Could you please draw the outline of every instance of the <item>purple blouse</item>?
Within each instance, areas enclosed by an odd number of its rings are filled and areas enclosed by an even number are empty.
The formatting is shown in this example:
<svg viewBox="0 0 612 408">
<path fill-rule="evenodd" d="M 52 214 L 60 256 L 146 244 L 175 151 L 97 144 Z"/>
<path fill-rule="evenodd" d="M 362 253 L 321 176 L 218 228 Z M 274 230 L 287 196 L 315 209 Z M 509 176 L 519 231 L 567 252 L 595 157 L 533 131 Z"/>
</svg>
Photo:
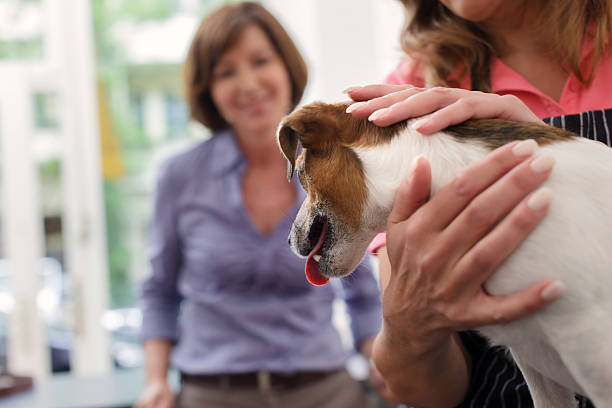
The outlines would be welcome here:
<svg viewBox="0 0 612 408">
<path fill-rule="evenodd" d="M 321 370 L 338 368 L 344 365 L 347 354 L 332 323 L 332 302 L 337 295 L 344 297 L 350 316 L 352 334 L 356 344 L 378 332 L 381 321 L 380 291 L 371 270 L 369 257 L 364 259 L 355 273 L 341 281 L 341 285 L 313 286 L 306 281 L 304 271 L 305 261 L 292 253 L 287 243 L 288 232 L 305 194 L 297 182 L 293 183 L 299 195 L 295 205 L 275 230 L 265 237 L 254 227 L 242 202 L 241 185 L 246 163 L 231 131 L 224 131 L 216 134 L 210 139 L 167 161 L 161 170 L 156 191 L 150 238 L 151 273 L 142 284 L 141 305 L 143 314 L 142 339 L 160 338 L 175 341 L 170 363 L 179 370 L 192 374 L 242 372 L 262 370 L 286 373 L 303 370 Z"/>
</svg>

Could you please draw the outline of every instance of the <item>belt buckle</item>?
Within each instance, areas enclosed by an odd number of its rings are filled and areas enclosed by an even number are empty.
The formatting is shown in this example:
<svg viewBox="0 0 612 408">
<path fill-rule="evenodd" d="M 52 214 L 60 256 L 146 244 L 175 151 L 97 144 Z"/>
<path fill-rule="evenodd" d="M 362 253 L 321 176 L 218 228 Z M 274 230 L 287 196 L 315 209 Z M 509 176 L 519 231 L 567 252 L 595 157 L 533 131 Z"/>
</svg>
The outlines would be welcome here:
<svg viewBox="0 0 612 408">
<path fill-rule="evenodd" d="M 271 376 L 269 371 L 258 371 L 257 374 L 257 385 L 259 390 L 263 392 L 267 392 L 270 391 L 271 387 Z"/>
</svg>

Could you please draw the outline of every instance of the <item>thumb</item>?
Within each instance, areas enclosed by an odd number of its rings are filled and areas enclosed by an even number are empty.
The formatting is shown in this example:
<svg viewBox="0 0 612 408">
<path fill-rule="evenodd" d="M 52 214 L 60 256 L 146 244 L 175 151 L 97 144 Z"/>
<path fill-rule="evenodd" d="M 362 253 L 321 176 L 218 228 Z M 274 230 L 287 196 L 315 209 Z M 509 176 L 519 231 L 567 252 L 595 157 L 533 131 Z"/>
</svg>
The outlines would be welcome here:
<svg viewBox="0 0 612 408">
<path fill-rule="evenodd" d="M 429 163 L 425 157 L 419 155 L 414 160 L 410 174 L 403 180 L 398 189 L 391 212 L 388 218 L 388 227 L 392 224 L 397 224 L 407 219 L 427 201 L 429 197 L 431 186 L 431 168 Z"/>
</svg>

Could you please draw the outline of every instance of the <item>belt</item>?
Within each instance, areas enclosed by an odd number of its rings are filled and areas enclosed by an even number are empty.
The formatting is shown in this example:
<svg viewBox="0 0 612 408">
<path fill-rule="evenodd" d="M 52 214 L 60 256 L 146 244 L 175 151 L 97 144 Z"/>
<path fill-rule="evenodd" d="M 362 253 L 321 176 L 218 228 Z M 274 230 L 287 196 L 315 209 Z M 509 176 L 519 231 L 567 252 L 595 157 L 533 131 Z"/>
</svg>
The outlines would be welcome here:
<svg viewBox="0 0 612 408">
<path fill-rule="evenodd" d="M 181 381 L 185 383 L 196 385 L 212 385 L 223 389 L 236 388 L 255 388 L 263 391 L 271 389 L 281 389 L 285 390 L 294 389 L 304 385 L 318 381 L 339 372 L 339 370 L 331 371 L 311 371 L 288 374 L 263 371 L 243 373 L 225 374 L 199 375 L 181 373 Z"/>
</svg>

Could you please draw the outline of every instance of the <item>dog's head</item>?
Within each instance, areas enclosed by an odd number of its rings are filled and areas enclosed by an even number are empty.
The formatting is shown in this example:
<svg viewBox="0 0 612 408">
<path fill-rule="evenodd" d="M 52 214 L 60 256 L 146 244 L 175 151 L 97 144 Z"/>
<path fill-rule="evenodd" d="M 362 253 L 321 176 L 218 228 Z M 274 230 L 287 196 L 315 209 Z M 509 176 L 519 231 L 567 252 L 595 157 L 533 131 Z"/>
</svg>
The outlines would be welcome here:
<svg viewBox="0 0 612 408">
<path fill-rule="evenodd" d="M 325 284 L 329 277 L 345 276 L 354 270 L 366 252 L 367 246 L 385 222 L 387 214 L 379 215 L 375 209 L 369 208 L 367 188 L 362 164 L 354 149 L 376 143 L 392 130 L 378 128 L 367 121 L 355 119 L 345 112 L 348 103 L 331 104 L 315 103 L 301 108 L 283 119 L 277 133 L 278 144 L 287 162 L 287 177 L 290 181 L 295 171 L 307 195 L 293 224 L 289 237 L 289 243 L 296 254 L 307 257 L 306 274 L 312 284 Z"/>
</svg>

